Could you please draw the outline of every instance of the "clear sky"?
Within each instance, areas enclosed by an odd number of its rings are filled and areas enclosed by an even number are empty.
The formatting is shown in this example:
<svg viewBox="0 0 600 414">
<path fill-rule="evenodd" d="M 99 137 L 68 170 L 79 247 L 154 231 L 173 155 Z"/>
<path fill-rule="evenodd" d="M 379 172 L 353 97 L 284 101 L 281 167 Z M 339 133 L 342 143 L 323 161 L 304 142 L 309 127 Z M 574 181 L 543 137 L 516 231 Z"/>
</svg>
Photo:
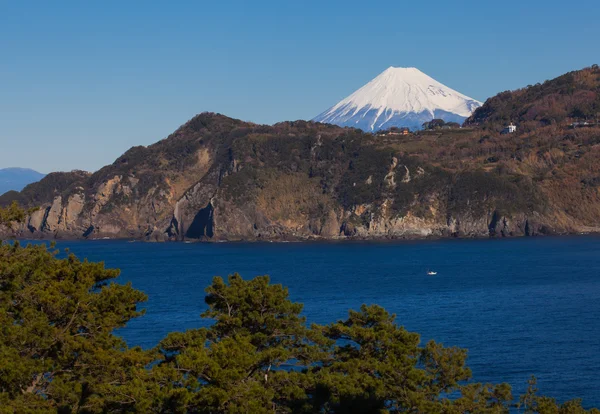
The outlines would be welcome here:
<svg viewBox="0 0 600 414">
<path fill-rule="evenodd" d="M 192 1 L 188 2 L 116 1 L 22 1 L 0 0 L 0 168 L 16 166 L 33 168 L 43 172 L 77 169 L 95 170 L 111 162 L 131 146 L 150 144 L 166 136 L 198 112 L 211 111 L 258 123 L 272 123 L 285 120 L 311 119 L 391 66 L 414 66 L 453 89 L 482 101 L 500 91 L 521 87 L 600 62 L 600 1 L 513 0 L 495 1 L 311 1 Z"/>
</svg>

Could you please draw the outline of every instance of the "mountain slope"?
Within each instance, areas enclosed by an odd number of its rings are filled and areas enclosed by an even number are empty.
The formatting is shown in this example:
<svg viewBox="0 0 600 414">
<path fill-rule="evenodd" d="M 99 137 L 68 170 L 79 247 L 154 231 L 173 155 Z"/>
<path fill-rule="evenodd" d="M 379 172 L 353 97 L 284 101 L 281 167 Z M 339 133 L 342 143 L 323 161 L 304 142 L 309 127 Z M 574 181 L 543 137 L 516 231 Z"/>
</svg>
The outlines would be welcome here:
<svg viewBox="0 0 600 414">
<path fill-rule="evenodd" d="M 505 91 L 489 99 L 466 120 L 467 125 L 499 130 L 509 122 L 518 123 L 520 130 L 532 131 L 537 128 L 552 125 L 558 125 L 584 119 L 589 120 L 600 119 L 600 68 L 595 65 L 584 69 L 570 72 L 556 78 L 531 86 L 513 91 Z"/>
<path fill-rule="evenodd" d="M 410 135 L 373 135 L 354 129 L 306 121 L 285 122 L 271 126 L 253 124 L 206 112 L 195 117 L 165 139 L 147 147 L 134 147 L 95 174 L 79 172 L 50 174 L 39 182 L 29 185 L 20 193 L 10 192 L 0 197 L 0 207 L 16 200 L 25 207 L 41 207 L 22 222 L 0 228 L 0 237 L 47 238 L 134 238 L 146 240 L 251 240 L 508 236 L 600 232 L 600 126 L 570 129 L 567 124 L 534 122 L 529 130 L 520 127 L 515 134 L 502 135 L 483 119 L 481 127 L 418 132 Z M 567 102 L 586 88 L 566 83 L 552 87 L 558 102 Z M 506 108 L 518 115 L 537 102 L 536 95 L 527 87 L 517 102 L 522 108 Z M 582 73 L 587 82 L 596 80 L 594 67 Z M 503 115 L 492 108 L 486 115 L 491 120 Z M 588 83 L 588 93 L 595 93 L 594 83 Z"/>
<path fill-rule="evenodd" d="M 435 165 L 425 157 L 407 155 L 406 149 L 415 145 L 399 138 L 388 140 L 353 129 L 303 121 L 279 123 L 273 126 L 256 125 L 213 114 L 201 114 L 191 120 L 166 139 L 148 147 L 134 147 L 110 165 L 91 175 L 71 173 L 63 176 L 52 174 L 20 193 L 10 193 L 0 198 L 0 206 L 16 200 L 26 207 L 42 206 L 19 227 L 9 230 L 18 237 L 138 238 L 149 240 L 233 240 L 331 238 L 392 238 L 460 235 L 483 236 L 496 231 L 495 223 L 490 229 L 490 218 L 497 210 L 495 222 L 510 214 L 511 225 L 497 231 L 534 234 L 541 228 L 532 212 L 544 200 L 528 182 L 517 175 L 504 176 Z M 418 140 L 430 146 L 429 135 Z"/>
<path fill-rule="evenodd" d="M 31 169 L 23 168 L 7 168 L 3 169 L 0 169 L 0 195 L 1 195 L 9 191 L 20 191 L 27 185 L 31 183 L 36 182 L 43 178 L 44 174 L 38 172 Z"/>
<path fill-rule="evenodd" d="M 367 131 L 374 131 L 394 127 L 408 127 L 414 130 L 420 128 L 422 124 L 436 118 L 443 119 L 448 122 L 457 122 L 462 123 L 481 103 L 444 85 L 415 68 L 398 68 L 390 67 L 374 79 L 352 94 L 313 119 L 317 122 L 354 127 Z"/>
</svg>

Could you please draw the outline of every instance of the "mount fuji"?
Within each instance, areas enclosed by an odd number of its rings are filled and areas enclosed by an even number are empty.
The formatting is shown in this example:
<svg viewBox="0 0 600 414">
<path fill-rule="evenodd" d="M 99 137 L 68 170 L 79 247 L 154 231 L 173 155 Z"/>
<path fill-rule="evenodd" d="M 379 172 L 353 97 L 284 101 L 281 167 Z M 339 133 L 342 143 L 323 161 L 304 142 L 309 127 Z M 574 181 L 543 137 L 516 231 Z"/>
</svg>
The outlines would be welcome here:
<svg viewBox="0 0 600 414">
<path fill-rule="evenodd" d="M 407 127 L 413 130 L 420 129 L 423 123 L 436 119 L 442 119 L 447 122 L 456 122 L 461 123 L 473 113 L 482 103 L 450 88 L 430 77 L 416 68 L 402 68 L 390 67 L 374 79 L 334 106 L 314 118 L 312 121 L 359 128 L 365 131 L 375 131 L 392 127 Z"/>
</svg>

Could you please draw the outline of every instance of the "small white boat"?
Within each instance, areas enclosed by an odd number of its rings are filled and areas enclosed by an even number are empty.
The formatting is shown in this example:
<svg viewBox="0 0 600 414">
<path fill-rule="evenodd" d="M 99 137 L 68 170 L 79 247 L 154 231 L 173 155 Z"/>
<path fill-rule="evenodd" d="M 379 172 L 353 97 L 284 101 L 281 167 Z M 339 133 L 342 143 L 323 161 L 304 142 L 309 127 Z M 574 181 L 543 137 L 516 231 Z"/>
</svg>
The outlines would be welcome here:
<svg viewBox="0 0 600 414">
<path fill-rule="evenodd" d="M 427 275 L 437 275 L 437 272 L 435 271 L 427 271 Z"/>
</svg>

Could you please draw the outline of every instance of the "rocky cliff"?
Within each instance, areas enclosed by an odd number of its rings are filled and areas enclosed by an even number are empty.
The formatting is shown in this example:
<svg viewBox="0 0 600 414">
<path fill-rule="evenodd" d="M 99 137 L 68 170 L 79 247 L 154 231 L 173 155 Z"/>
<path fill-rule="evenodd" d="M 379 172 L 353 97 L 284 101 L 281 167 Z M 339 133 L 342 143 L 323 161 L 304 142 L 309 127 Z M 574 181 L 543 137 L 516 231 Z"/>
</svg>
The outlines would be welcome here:
<svg viewBox="0 0 600 414">
<path fill-rule="evenodd" d="M 133 147 L 112 164 L 91 175 L 80 171 L 51 174 L 19 193 L 12 192 L 0 197 L 0 206 L 16 200 L 25 207 L 42 207 L 22 222 L 0 228 L 3 237 L 42 238 L 130 238 L 149 240 L 246 240 L 457 237 L 495 237 L 563 233 L 594 232 L 600 230 L 600 128 L 572 129 L 557 124 L 539 125 L 505 136 L 489 128 L 425 131 L 410 135 L 372 135 L 353 129 L 301 121 L 265 126 L 248 123 L 206 112 L 193 118 L 169 137 L 149 147 Z"/>
</svg>

